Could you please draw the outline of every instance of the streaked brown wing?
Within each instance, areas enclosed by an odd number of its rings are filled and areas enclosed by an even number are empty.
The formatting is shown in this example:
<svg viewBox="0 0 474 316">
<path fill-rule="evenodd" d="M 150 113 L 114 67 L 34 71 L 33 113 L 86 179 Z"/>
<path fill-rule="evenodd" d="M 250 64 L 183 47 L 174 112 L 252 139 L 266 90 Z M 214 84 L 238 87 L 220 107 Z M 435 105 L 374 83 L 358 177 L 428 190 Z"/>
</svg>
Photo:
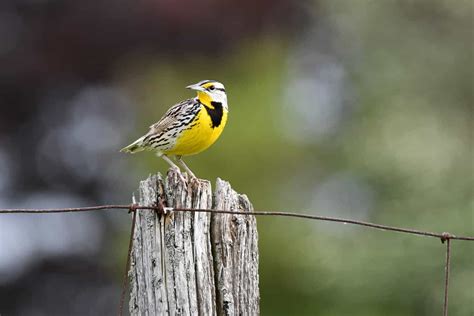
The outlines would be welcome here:
<svg viewBox="0 0 474 316">
<path fill-rule="evenodd" d="M 147 135 L 154 134 L 152 135 L 160 134 L 167 130 L 174 123 L 179 120 L 180 114 L 184 112 L 186 107 L 194 103 L 194 99 L 187 99 L 171 107 L 158 122 L 150 126 L 150 129 Z"/>
</svg>

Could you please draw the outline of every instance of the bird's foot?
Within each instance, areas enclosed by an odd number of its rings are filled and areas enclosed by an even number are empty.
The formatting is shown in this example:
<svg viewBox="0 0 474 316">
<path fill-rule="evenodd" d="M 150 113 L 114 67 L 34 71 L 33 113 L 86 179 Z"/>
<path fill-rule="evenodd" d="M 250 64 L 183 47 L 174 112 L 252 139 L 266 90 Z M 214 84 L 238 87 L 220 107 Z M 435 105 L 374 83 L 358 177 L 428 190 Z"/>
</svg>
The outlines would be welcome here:
<svg viewBox="0 0 474 316">
<path fill-rule="evenodd" d="M 199 187 L 199 186 L 201 182 L 201 180 L 195 176 L 194 175 L 190 175 L 189 178 L 189 183 L 195 188 Z"/>
<path fill-rule="evenodd" d="M 188 179 L 193 182 L 195 181 L 199 181 L 199 180 L 194 174 L 194 173 L 189 170 L 186 170 L 186 172 L 188 175 Z"/>
<path fill-rule="evenodd" d="M 187 182 L 187 181 L 181 172 L 181 171 L 178 166 L 173 166 L 169 169 L 175 172 L 184 184 L 185 183 Z"/>
<path fill-rule="evenodd" d="M 178 167 L 177 170 L 176 169 L 178 175 L 182 181 L 183 183 L 187 183 L 187 180 L 186 179 L 180 171 Z"/>
</svg>

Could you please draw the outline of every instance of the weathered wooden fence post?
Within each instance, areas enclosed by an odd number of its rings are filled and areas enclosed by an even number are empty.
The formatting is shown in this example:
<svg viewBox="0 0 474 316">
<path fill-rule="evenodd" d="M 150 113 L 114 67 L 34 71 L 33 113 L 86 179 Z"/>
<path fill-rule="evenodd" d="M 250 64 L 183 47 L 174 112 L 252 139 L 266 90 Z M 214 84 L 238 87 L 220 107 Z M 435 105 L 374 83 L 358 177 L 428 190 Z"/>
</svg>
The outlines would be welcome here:
<svg viewBox="0 0 474 316">
<path fill-rule="evenodd" d="M 199 212 L 175 212 L 163 217 L 151 210 L 138 210 L 129 272 L 130 282 L 130 299 L 129 310 L 132 315 L 259 315 L 258 237 L 255 216 L 227 214 L 214 214 Z M 161 199 L 168 207 L 197 208 L 207 208 L 244 211 L 252 212 L 253 208 L 247 197 L 232 190 L 229 183 L 218 179 L 214 196 L 209 182 L 202 180 L 199 184 L 187 185 L 179 177 L 175 171 L 170 170 L 167 177 L 163 179 L 160 174 L 151 176 L 140 184 L 140 205 L 153 206 Z"/>
</svg>

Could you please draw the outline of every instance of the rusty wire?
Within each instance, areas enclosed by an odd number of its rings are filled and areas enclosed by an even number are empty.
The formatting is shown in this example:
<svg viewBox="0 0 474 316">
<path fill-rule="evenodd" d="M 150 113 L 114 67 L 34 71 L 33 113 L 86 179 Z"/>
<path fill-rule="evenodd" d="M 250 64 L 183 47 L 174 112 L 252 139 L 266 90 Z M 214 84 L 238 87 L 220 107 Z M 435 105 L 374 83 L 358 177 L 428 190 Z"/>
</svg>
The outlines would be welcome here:
<svg viewBox="0 0 474 316">
<path fill-rule="evenodd" d="M 123 315 L 123 311 L 126 294 L 126 291 L 128 283 L 128 272 L 130 268 L 130 263 L 132 251 L 134 234 L 135 233 L 136 219 L 136 209 L 134 205 L 130 205 L 129 210 L 129 212 L 133 213 L 129 243 L 127 252 L 127 256 L 126 265 L 123 278 L 121 293 L 119 306 L 119 310 L 118 315 L 121 316 Z"/>
<path fill-rule="evenodd" d="M 451 241 L 448 237 L 448 239 L 446 239 L 446 252 L 445 273 L 445 280 L 444 297 L 443 312 L 443 316 L 448 316 L 448 304 L 449 284 L 449 276 L 450 268 L 451 248 Z"/>
<path fill-rule="evenodd" d="M 231 210 L 205 209 L 179 208 L 167 208 L 168 211 L 183 212 L 200 212 L 225 214 L 244 215 L 267 216 L 277 216 L 299 218 L 323 221 L 335 222 L 355 225 L 368 227 L 380 230 L 391 231 L 437 238 L 443 241 L 448 239 L 474 241 L 474 236 L 460 236 L 447 233 L 438 233 L 414 229 L 391 226 L 367 222 L 356 220 L 333 217 L 313 215 L 293 212 L 263 211 L 246 212 Z M 0 214 L 32 214 L 55 213 L 84 212 L 102 210 L 110 210 L 114 209 L 129 210 L 133 207 L 135 209 L 145 209 L 154 210 L 159 212 L 163 212 L 163 207 L 159 206 L 122 205 L 101 205 L 99 206 L 71 208 L 37 209 L 0 209 Z"/>
<path fill-rule="evenodd" d="M 127 256 L 127 260 L 119 307 L 119 315 L 123 315 L 123 310 L 127 285 L 134 231 L 135 232 L 136 210 L 142 209 L 153 210 L 160 213 L 167 211 L 182 212 L 200 212 L 220 214 L 246 215 L 263 216 L 274 216 L 298 218 L 323 221 L 349 224 L 371 228 L 379 230 L 390 231 L 440 239 L 444 244 L 446 241 L 446 253 L 444 294 L 443 315 L 448 316 L 449 277 L 451 253 L 451 240 L 474 241 L 474 237 L 470 236 L 460 236 L 445 232 L 439 233 L 408 228 L 398 227 L 379 224 L 357 220 L 297 213 L 273 211 L 258 211 L 248 212 L 233 210 L 201 209 L 181 208 L 164 208 L 161 204 L 157 206 L 142 206 L 135 204 L 129 205 L 104 205 L 88 207 L 70 208 L 40 209 L 0 209 L 0 214 L 34 214 L 57 213 L 85 212 L 103 210 L 128 210 L 133 213 L 132 225 L 128 251 Z"/>
</svg>

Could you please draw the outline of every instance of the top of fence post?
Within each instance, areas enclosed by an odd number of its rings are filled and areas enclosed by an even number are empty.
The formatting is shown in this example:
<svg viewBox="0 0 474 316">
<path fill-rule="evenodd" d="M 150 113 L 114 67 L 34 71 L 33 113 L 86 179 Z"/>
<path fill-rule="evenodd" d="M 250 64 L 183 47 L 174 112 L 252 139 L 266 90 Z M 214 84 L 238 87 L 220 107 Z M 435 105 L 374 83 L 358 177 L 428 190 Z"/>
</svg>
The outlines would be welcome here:
<svg viewBox="0 0 474 316">
<path fill-rule="evenodd" d="M 259 315 L 258 264 L 258 241 L 255 217 L 251 216 L 227 214 L 214 214 L 202 212 L 173 212 L 160 216 L 156 211 L 142 209 L 137 211 L 130 270 L 131 289 L 129 310 L 132 315 Z M 171 170 L 165 179 L 160 175 L 153 175 L 140 183 L 140 206 L 155 206 L 161 203 L 168 207 L 201 209 L 226 207 L 226 209 L 251 212 L 253 208 L 248 199 L 232 190 L 229 183 L 218 179 L 214 196 L 214 202 L 210 182 L 203 180 L 191 183 L 184 183 L 175 171 Z"/>
</svg>

